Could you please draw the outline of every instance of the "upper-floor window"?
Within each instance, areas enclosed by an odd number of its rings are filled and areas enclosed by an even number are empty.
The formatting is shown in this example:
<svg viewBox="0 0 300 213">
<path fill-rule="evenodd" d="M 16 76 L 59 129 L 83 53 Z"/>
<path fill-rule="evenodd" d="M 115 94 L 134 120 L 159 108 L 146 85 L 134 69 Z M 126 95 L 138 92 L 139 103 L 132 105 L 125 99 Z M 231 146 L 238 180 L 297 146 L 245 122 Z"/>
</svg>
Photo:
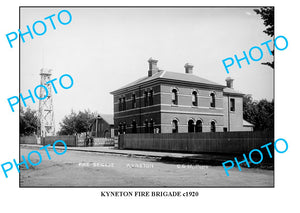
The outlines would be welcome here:
<svg viewBox="0 0 300 213">
<path fill-rule="evenodd" d="M 172 92 L 172 104 L 177 105 L 178 105 L 178 93 L 176 89 L 173 89 Z"/>
<path fill-rule="evenodd" d="M 122 111 L 122 98 L 119 98 L 119 111 Z"/>
<path fill-rule="evenodd" d="M 132 108 L 136 108 L 136 95 L 134 94 L 132 94 Z"/>
<path fill-rule="evenodd" d="M 149 133 L 149 123 L 147 119 L 145 122 L 145 133 Z"/>
<path fill-rule="evenodd" d="M 192 105 L 194 106 L 198 106 L 197 92 L 195 91 L 193 91 L 192 94 Z"/>
<path fill-rule="evenodd" d="M 126 99 L 127 98 L 123 97 L 123 105 L 122 103 L 123 107 L 123 110 L 126 110 Z"/>
<path fill-rule="evenodd" d="M 230 111 L 235 111 L 235 99 L 234 98 L 230 98 Z"/>
<path fill-rule="evenodd" d="M 147 106 L 148 106 L 148 93 L 146 90 L 144 93 L 144 105 Z"/>
<path fill-rule="evenodd" d="M 149 105 L 153 105 L 153 90 L 150 90 L 149 93 Z"/>
<path fill-rule="evenodd" d="M 212 92 L 210 95 L 211 96 L 211 100 L 210 105 L 211 107 L 215 107 L 215 93 Z"/>
</svg>

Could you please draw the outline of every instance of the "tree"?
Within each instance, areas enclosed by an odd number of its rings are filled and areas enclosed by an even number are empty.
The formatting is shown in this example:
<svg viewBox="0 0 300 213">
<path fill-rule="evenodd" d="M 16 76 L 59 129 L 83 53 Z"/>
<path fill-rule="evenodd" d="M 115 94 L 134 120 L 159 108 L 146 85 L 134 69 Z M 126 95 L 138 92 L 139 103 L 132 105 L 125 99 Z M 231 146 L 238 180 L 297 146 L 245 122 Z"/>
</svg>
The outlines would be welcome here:
<svg viewBox="0 0 300 213">
<path fill-rule="evenodd" d="M 267 34 L 268 36 L 273 37 L 274 35 L 274 7 L 262 7 L 259 9 L 254 9 L 254 13 L 255 12 L 259 15 L 260 15 L 262 20 L 264 21 L 264 26 L 265 24 L 266 28 L 263 32 Z M 270 62 L 264 62 L 261 64 L 267 65 L 273 68 L 274 68 L 274 61 Z M 273 56 L 274 54 L 274 49 L 272 52 Z"/>
<path fill-rule="evenodd" d="M 256 14 L 260 15 L 262 20 L 264 21 L 264 25 L 266 26 L 266 30 L 262 31 L 265 33 L 269 36 L 272 37 L 274 36 L 274 7 L 262 7 L 259 9 L 255 9 L 253 10 L 257 13 Z"/>
<path fill-rule="evenodd" d="M 20 135 L 23 136 L 27 136 L 37 134 L 38 128 L 40 127 L 40 123 L 38 118 L 37 111 L 32 109 L 28 107 L 25 112 L 21 106 L 20 111 Z"/>
<path fill-rule="evenodd" d="M 243 118 L 249 122 L 255 125 L 254 130 L 265 131 L 263 130 L 268 130 L 273 131 L 274 129 L 274 102 L 273 100 L 270 102 L 265 99 L 263 99 L 258 102 L 253 100 L 251 95 L 245 95 L 243 98 Z"/>
<path fill-rule="evenodd" d="M 60 135 L 70 135 L 84 133 L 85 131 L 85 133 L 89 131 L 89 128 L 92 122 L 92 119 L 96 117 L 97 113 L 93 113 L 88 110 L 80 111 L 77 113 L 75 113 L 72 109 L 71 113 L 63 118 L 62 122 L 60 122 L 61 130 L 57 133 Z"/>
</svg>

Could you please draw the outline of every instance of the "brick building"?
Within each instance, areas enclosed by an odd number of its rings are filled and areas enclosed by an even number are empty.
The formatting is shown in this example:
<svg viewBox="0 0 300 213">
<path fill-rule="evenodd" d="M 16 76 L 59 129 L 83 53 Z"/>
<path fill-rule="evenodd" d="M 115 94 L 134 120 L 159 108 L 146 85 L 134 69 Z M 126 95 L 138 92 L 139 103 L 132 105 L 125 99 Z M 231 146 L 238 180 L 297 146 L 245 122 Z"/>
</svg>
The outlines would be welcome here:
<svg viewBox="0 0 300 213">
<path fill-rule="evenodd" d="M 200 77 L 193 75 L 193 66 L 189 64 L 184 64 L 185 72 L 179 73 L 160 70 L 157 66 L 157 61 L 151 58 L 148 60 L 149 66 L 148 75 L 110 93 L 114 96 L 114 122 L 116 133 L 160 133 L 193 132 L 201 132 L 246 131 L 252 131 L 253 125 L 247 122 L 243 121 L 243 94 L 233 89 L 233 79 L 229 78 L 226 79 L 227 86 L 218 84 Z"/>
<path fill-rule="evenodd" d="M 93 120 L 90 127 L 90 136 L 95 137 L 107 138 L 114 137 L 114 124 L 113 115 L 107 114 L 101 114 L 94 118 Z"/>
</svg>

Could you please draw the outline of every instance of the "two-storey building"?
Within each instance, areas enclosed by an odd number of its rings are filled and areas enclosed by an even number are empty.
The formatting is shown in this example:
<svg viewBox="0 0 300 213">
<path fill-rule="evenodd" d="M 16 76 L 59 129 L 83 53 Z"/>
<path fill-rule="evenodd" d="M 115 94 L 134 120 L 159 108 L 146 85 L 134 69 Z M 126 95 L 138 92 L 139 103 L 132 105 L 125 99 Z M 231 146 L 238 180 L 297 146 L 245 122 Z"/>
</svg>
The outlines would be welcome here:
<svg viewBox="0 0 300 213">
<path fill-rule="evenodd" d="M 197 76 L 193 74 L 193 66 L 187 63 L 184 67 L 186 72 L 182 73 L 171 72 L 158 69 L 156 60 L 149 58 L 149 66 L 148 75 L 112 92 L 114 103 L 114 120 L 115 130 L 119 133 L 161 133 L 194 132 L 247 131 L 251 131 L 253 126 L 243 120 L 243 94 L 233 89 L 233 79 L 226 78 L 227 86 L 221 85 Z"/>
</svg>

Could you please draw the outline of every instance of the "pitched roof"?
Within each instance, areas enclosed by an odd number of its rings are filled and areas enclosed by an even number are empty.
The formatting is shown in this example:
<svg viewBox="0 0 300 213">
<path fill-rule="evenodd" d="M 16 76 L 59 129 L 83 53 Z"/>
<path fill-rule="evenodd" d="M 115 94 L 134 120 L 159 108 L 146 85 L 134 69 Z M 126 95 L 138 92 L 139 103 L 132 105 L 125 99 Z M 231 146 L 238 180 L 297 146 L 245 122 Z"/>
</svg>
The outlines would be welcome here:
<svg viewBox="0 0 300 213">
<path fill-rule="evenodd" d="M 175 80 L 179 80 L 189 82 L 199 83 L 204 84 L 212 85 L 223 86 L 224 88 L 224 85 L 221 85 L 219 84 L 208 80 L 192 74 L 181 73 L 173 72 L 165 71 L 161 77 L 162 78 Z"/>
<path fill-rule="evenodd" d="M 254 127 L 254 125 L 250 123 L 245 120 L 243 120 L 243 126 L 249 126 Z"/>
<path fill-rule="evenodd" d="M 185 82 L 189 82 L 203 84 L 216 86 L 225 87 L 225 86 L 208 80 L 192 74 L 180 73 L 167 71 L 159 70 L 159 71 L 155 73 L 151 76 L 150 77 L 146 76 L 139 79 L 120 88 L 112 92 L 112 93 L 119 90 L 123 89 L 140 84 L 142 84 L 150 81 L 156 79 L 175 80 Z"/>
<path fill-rule="evenodd" d="M 243 93 L 228 87 L 227 87 L 223 89 L 223 92 L 226 93 L 240 95 L 245 95 Z"/>
<path fill-rule="evenodd" d="M 105 121 L 110 125 L 114 125 L 114 119 L 112 114 L 99 114 L 97 117 L 93 118 L 93 124 L 96 120 L 96 119 L 100 117 L 101 118 Z"/>
<path fill-rule="evenodd" d="M 102 119 L 105 120 L 108 124 L 113 125 L 114 123 L 114 118 L 112 114 L 100 114 L 100 117 L 104 118 Z"/>
</svg>

